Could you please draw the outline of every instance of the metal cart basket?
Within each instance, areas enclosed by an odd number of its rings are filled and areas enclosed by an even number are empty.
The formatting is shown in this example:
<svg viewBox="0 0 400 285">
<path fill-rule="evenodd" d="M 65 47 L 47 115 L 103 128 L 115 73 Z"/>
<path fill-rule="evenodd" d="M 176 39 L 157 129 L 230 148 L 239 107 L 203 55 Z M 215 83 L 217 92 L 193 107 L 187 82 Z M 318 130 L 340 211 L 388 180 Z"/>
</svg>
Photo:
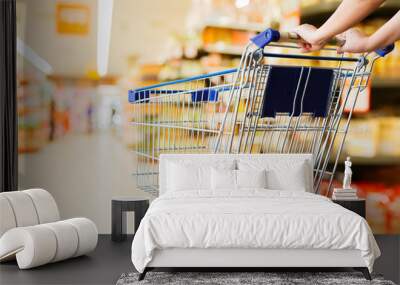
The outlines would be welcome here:
<svg viewBox="0 0 400 285">
<path fill-rule="evenodd" d="M 393 49 L 392 45 L 372 53 L 355 56 L 337 55 L 335 48 L 324 48 L 319 55 L 307 55 L 299 53 L 297 46 L 279 43 L 292 38 L 270 28 L 252 39 L 244 50 L 238 68 L 163 83 L 129 91 L 129 102 L 133 104 L 133 130 L 135 137 L 135 150 L 138 160 L 136 174 L 138 188 L 156 195 L 158 190 L 158 161 L 160 153 L 312 153 L 314 158 L 314 191 L 325 195 L 329 194 L 336 169 L 358 96 L 367 86 L 374 63 L 380 56 L 384 56 Z M 323 192 L 321 184 L 325 185 Z"/>
</svg>

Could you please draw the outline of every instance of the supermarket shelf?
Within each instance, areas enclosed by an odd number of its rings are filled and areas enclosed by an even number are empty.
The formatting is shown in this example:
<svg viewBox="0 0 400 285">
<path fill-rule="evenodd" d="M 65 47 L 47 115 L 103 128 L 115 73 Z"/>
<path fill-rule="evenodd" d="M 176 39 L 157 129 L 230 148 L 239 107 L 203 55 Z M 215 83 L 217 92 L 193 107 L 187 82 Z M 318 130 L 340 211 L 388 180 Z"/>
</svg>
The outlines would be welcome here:
<svg viewBox="0 0 400 285">
<path fill-rule="evenodd" d="M 359 166 L 373 166 L 386 165 L 388 166 L 393 165 L 395 166 L 400 165 L 400 157 L 391 156 L 387 156 L 367 157 L 361 157 L 351 156 L 351 158 L 354 167 Z M 344 162 L 346 158 L 344 157 L 343 157 L 339 159 L 339 164 L 345 163 Z"/>
<path fill-rule="evenodd" d="M 203 26 L 203 28 L 210 27 L 220 28 L 227 29 L 238 30 L 249 31 L 260 32 L 266 29 L 267 28 L 265 25 L 256 23 L 240 23 L 229 21 L 220 21 L 216 20 L 218 21 L 206 21 Z"/>
<path fill-rule="evenodd" d="M 57 74 L 53 74 L 46 77 L 51 81 L 58 82 L 67 82 L 65 81 L 72 82 L 84 82 L 98 84 L 114 84 L 116 83 L 118 78 L 114 76 L 98 77 L 93 77 L 93 78 L 85 76 L 72 76 Z"/>
<path fill-rule="evenodd" d="M 330 16 L 335 10 L 338 6 L 341 1 L 327 1 L 329 2 L 324 1 L 323 3 L 319 4 L 312 5 L 301 8 L 301 22 L 303 23 L 320 24 Z M 396 0 L 388 0 L 384 5 L 371 15 L 371 17 L 378 16 L 385 17 L 389 16 L 393 16 L 400 8 L 400 1 Z"/>
<path fill-rule="evenodd" d="M 383 78 L 375 77 L 377 78 L 372 78 L 372 88 L 394 88 L 400 88 L 400 78 Z"/>
</svg>

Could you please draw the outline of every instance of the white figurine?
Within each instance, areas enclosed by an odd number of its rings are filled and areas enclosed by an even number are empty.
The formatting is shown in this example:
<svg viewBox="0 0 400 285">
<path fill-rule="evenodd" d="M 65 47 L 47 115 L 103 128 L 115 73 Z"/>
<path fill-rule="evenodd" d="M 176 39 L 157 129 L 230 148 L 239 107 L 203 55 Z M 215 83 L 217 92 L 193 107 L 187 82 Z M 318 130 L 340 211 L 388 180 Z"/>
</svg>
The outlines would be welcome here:
<svg viewBox="0 0 400 285">
<path fill-rule="evenodd" d="M 343 183 L 343 189 L 351 189 L 352 171 L 351 169 L 352 163 L 350 160 L 350 156 L 349 158 L 348 156 L 345 162 L 345 167 Z"/>
</svg>

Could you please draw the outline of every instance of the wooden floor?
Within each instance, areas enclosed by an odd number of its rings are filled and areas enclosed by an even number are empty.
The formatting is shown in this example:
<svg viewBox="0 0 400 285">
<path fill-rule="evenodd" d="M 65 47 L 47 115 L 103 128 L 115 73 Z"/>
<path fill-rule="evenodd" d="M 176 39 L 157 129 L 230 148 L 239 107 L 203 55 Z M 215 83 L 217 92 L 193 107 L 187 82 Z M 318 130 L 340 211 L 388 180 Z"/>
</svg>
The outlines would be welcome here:
<svg viewBox="0 0 400 285">
<path fill-rule="evenodd" d="M 125 241 L 120 243 L 111 242 L 110 235 L 100 235 L 98 245 L 95 251 L 87 256 L 80 257 L 28 270 L 19 270 L 15 262 L 11 262 L 0 264 L 0 284 L 5 285 L 24 284 L 28 285 L 32 284 L 36 285 L 43 284 L 115 284 L 122 273 L 135 271 L 130 258 L 130 251 L 132 236 Z M 383 274 L 385 278 L 393 281 L 398 285 L 400 281 L 400 236 L 377 235 L 375 237 L 382 252 L 382 256 L 376 261 L 374 271 L 377 273 Z"/>
</svg>

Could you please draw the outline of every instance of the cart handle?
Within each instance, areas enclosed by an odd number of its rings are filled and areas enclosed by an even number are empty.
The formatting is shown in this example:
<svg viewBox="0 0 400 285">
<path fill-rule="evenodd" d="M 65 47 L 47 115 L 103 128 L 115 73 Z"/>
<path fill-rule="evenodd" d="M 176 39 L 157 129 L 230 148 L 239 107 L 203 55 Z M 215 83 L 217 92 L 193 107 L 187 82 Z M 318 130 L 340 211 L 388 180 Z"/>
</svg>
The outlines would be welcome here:
<svg viewBox="0 0 400 285">
<path fill-rule="evenodd" d="M 393 43 L 385 47 L 375 50 L 375 53 L 381 57 L 384 57 L 385 56 L 394 50 L 395 46 L 395 44 Z"/>
<path fill-rule="evenodd" d="M 267 45 L 272 42 L 280 42 L 278 41 L 287 42 L 296 42 L 300 39 L 299 35 L 293 32 L 280 32 L 276 30 L 269 28 L 250 39 L 254 44 L 260 48 L 264 48 Z M 382 57 L 383 57 L 389 53 L 394 49 L 394 43 L 383 48 L 375 50 L 375 53 Z M 345 44 L 345 40 L 336 37 L 327 42 L 330 44 L 338 46 L 342 46 Z"/>
</svg>

